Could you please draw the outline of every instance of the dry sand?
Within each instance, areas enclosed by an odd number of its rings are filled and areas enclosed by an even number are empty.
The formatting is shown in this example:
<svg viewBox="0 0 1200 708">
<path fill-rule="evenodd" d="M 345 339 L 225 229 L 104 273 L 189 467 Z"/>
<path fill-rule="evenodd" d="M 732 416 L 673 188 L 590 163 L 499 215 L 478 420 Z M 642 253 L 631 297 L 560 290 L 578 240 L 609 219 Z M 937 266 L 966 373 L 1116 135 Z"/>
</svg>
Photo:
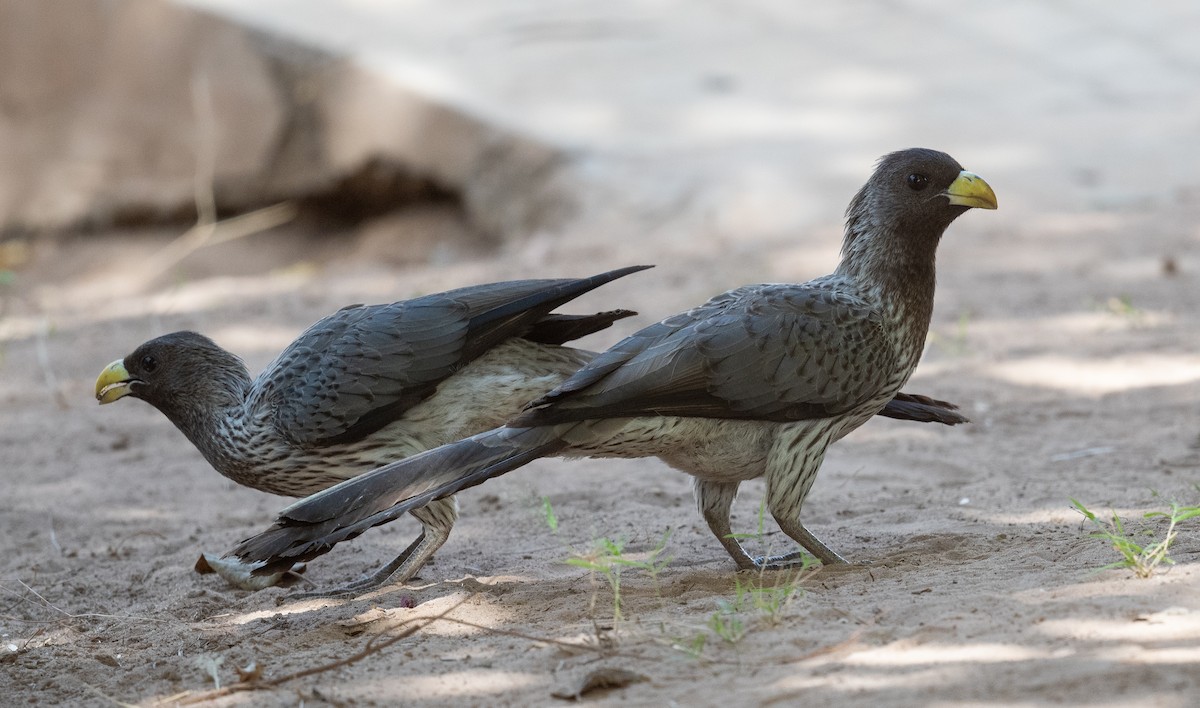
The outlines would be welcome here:
<svg viewBox="0 0 1200 708">
<path fill-rule="evenodd" d="M 185 327 L 207 332 L 258 369 L 310 322 L 346 303 L 384 301 L 471 283 L 522 276 L 577 275 L 637 261 L 661 265 L 580 300 L 576 308 L 633 307 L 643 315 L 585 343 L 600 349 L 630 330 L 744 282 L 805 279 L 833 268 L 840 205 L 823 209 L 820 229 L 738 243 L 700 233 L 687 242 L 625 234 L 601 247 L 584 239 L 529 242 L 436 268 L 388 264 L 376 239 L 305 240 L 289 232 L 261 235 L 196 253 L 166 273 L 144 273 L 148 256 L 172 234 L 115 234 L 41 245 L 3 293 L 0 341 L 0 704 L 95 704 L 187 701 L 238 681 L 238 671 L 254 666 L 264 680 L 311 672 L 262 690 L 212 697 L 211 705 L 537 705 L 624 670 L 645 680 L 588 695 L 586 700 L 637 705 L 1013 705 L 1033 703 L 1193 706 L 1200 682 L 1200 518 L 1183 524 L 1170 553 L 1177 563 L 1141 580 L 1125 569 L 1096 570 L 1118 558 L 1069 505 L 1074 497 L 1104 516 L 1116 509 L 1138 540 L 1161 538 L 1166 524 L 1141 518 L 1176 501 L 1199 504 L 1200 259 L 1195 252 L 1199 207 L 1183 193 L 1168 204 L 1100 210 L 1065 217 L 969 212 L 944 240 L 934 332 L 910 390 L 960 402 L 975 422 L 955 429 L 875 419 L 832 449 L 805 509 L 808 526 L 855 563 L 849 569 L 739 576 L 694 509 L 687 477 L 656 461 L 542 461 L 462 495 L 462 521 L 417 583 L 352 600 L 295 600 L 294 590 L 238 591 L 191 570 L 200 551 L 220 551 L 266 525 L 287 500 L 238 487 L 217 475 L 161 414 L 135 399 L 100 408 L 92 399 L 94 377 L 104 365 L 154 335 Z M 409 519 L 372 531 L 311 564 L 306 577 L 319 588 L 353 579 L 400 550 L 417 528 Z M 565 561 L 589 556 L 599 538 L 621 539 L 628 559 L 647 560 L 669 532 L 657 574 L 628 566 L 620 577 L 621 619 L 607 579 Z M 754 532 L 763 485 L 748 482 L 734 512 L 738 530 Z M 760 546 L 778 551 L 791 545 L 768 521 Z M 547 525 L 544 498 L 557 516 L 557 532 Z"/>
</svg>

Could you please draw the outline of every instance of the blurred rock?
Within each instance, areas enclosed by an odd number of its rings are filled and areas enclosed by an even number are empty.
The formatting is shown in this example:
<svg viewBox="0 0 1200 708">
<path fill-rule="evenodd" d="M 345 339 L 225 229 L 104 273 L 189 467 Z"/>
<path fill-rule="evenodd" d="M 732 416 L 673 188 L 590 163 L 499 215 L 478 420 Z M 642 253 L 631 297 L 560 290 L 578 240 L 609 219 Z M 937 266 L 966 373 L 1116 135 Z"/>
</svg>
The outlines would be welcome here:
<svg viewBox="0 0 1200 708">
<path fill-rule="evenodd" d="M 365 204 L 365 217 L 432 195 L 460 200 L 472 228 L 501 237 L 542 227 L 570 212 L 552 186 L 557 152 L 430 100 L 364 70 L 350 61 L 183 7 L 154 0 L 0 0 L 0 234 L 195 220 L 197 189 L 210 189 L 223 216 L 291 198 L 311 206 Z M 365 177 L 374 192 L 360 199 Z"/>
</svg>

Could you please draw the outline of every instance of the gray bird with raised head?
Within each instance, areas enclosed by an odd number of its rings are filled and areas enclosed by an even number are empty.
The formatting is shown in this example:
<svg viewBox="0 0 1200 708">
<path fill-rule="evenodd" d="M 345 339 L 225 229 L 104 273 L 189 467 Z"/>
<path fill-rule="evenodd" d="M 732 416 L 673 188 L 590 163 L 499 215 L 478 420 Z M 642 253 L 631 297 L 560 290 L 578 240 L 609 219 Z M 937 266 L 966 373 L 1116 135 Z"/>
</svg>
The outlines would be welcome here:
<svg viewBox="0 0 1200 708">
<path fill-rule="evenodd" d="M 613 346 L 499 428 L 385 466 L 285 508 L 272 528 L 241 543 L 232 553 L 266 573 L 324 553 L 335 544 L 406 512 L 545 456 L 629 458 L 655 456 L 694 477 L 697 502 L 707 524 L 740 568 L 773 567 L 796 560 L 800 553 L 751 559 L 730 530 L 730 508 L 742 480 L 766 478 L 766 506 L 783 531 L 826 565 L 844 560 L 804 527 L 800 511 L 829 445 L 897 402 L 938 420 L 938 413 L 919 400 L 892 401 L 913 372 L 922 353 L 933 308 L 936 248 L 947 226 L 970 208 L 997 208 L 991 186 L 942 152 L 911 148 L 884 156 L 848 207 L 841 260 L 834 273 L 800 284 L 754 284 L 723 293 L 701 306 L 651 325 Z"/>
</svg>

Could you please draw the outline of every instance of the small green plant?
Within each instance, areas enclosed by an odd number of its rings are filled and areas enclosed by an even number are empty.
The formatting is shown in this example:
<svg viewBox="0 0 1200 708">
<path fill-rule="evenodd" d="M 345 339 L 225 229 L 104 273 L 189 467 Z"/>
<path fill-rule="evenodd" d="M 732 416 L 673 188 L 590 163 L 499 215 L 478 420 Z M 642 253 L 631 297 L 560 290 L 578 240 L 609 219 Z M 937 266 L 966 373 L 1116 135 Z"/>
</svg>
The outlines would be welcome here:
<svg viewBox="0 0 1200 708">
<path fill-rule="evenodd" d="M 622 539 L 615 540 L 607 538 L 602 538 L 595 541 L 592 549 L 585 553 L 577 553 L 565 561 L 570 565 L 588 570 L 595 575 L 600 575 L 608 582 L 613 598 L 613 613 L 614 623 L 623 619 L 622 610 L 621 582 L 622 572 L 629 569 L 648 573 L 657 588 L 658 582 L 658 575 L 671 559 L 663 554 L 670 536 L 669 529 L 654 549 L 648 552 L 646 559 L 635 559 L 627 557 L 624 552 L 626 540 Z"/>
<path fill-rule="evenodd" d="M 1092 306 L 1097 310 L 1110 314 L 1136 328 L 1146 324 L 1148 316 L 1146 311 L 1134 304 L 1132 297 L 1126 293 L 1110 296 L 1105 299 L 1098 299 L 1091 302 Z"/>
<path fill-rule="evenodd" d="M 803 592 L 799 582 L 803 568 L 774 583 L 768 583 L 762 573 L 753 577 L 741 572 L 736 577 L 733 599 L 717 599 L 717 610 L 710 615 L 707 624 L 687 641 L 680 639 L 675 641 L 674 647 L 686 653 L 693 658 L 699 658 L 707 644 L 710 633 L 728 645 L 736 647 L 756 624 L 765 623 L 772 626 L 778 622 L 783 611 L 794 597 Z"/>
<path fill-rule="evenodd" d="M 1169 548 L 1177 536 L 1177 524 L 1200 515 L 1200 506 L 1182 506 L 1175 502 L 1170 502 L 1170 511 L 1155 511 L 1144 514 L 1145 519 L 1165 519 L 1169 522 L 1166 533 L 1160 540 L 1144 545 L 1135 540 L 1133 533 L 1126 531 L 1125 524 L 1114 510 L 1110 521 L 1101 519 L 1077 500 L 1072 498 L 1072 506 L 1098 529 L 1090 535 L 1108 541 L 1122 558 L 1100 569 L 1126 568 L 1131 569 L 1138 578 L 1150 578 L 1161 564 L 1171 565 L 1175 562 L 1168 554 Z"/>
<path fill-rule="evenodd" d="M 696 659 L 701 658 L 705 646 L 707 642 L 707 634 L 703 632 L 699 632 L 693 636 L 689 643 L 676 642 L 674 646 L 688 654 L 691 658 Z"/>
<path fill-rule="evenodd" d="M 770 583 L 764 570 L 752 576 L 742 572 L 736 575 L 733 600 L 717 599 L 718 609 L 709 618 L 706 628 L 728 645 L 736 645 L 749 631 L 752 622 L 765 622 L 770 625 L 777 623 L 782 611 L 800 590 L 799 577 L 816 562 L 816 558 L 806 553 L 800 557 L 800 564 L 786 576 Z M 755 531 L 748 533 L 733 533 L 728 536 L 740 541 L 752 540 L 761 543 L 765 537 L 766 499 L 759 506 Z M 706 632 L 700 631 L 689 644 L 677 643 L 679 647 L 694 657 L 698 657 L 706 643 Z"/>
<path fill-rule="evenodd" d="M 736 645 L 745 636 L 747 629 L 734 604 L 722 599 L 718 603 L 718 610 L 711 615 L 708 625 L 710 630 L 729 645 Z"/>
<path fill-rule="evenodd" d="M 810 553 L 797 554 L 798 563 L 789 565 L 787 571 L 771 572 L 762 569 L 756 573 L 740 572 L 734 576 L 735 582 L 733 599 L 717 599 L 717 610 L 709 616 L 708 622 L 689 639 L 677 638 L 672 647 L 698 659 L 707 645 L 710 634 L 735 647 L 756 624 L 763 623 L 772 626 L 778 622 L 783 611 L 795 597 L 803 592 L 800 582 L 805 572 L 818 562 Z M 727 536 L 740 541 L 755 541 L 761 544 L 766 536 L 764 529 L 767 512 L 765 498 L 759 506 L 755 531 L 747 533 L 732 533 Z"/>
<path fill-rule="evenodd" d="M 1109 297 L 1105 303 L 1106 309 L 1113 314 L 1134 319 L 1138 318 L 1142 314 L 1140 309 L 1133 304 L 1130 294 L 1120 294 L 1120 295 Z"/>
<path fill-rule="evenodd" d="M 776 624 L 782 612 L 801 589 L 798 582 L 801 573 L 809 567 L 810 556 L 806 556 L 804 565 L 795 571 L 792 576 L 774 584 L 765 584 L 763 576 L 745 582 L 739 577 L 735 579 L 735 599 L 741 606 L 751 608 L 770 625 Z"/>
<path fill-rule="evenodd" d="M 541 496 L 542 505 L 542 509 L 546 523 L 552 534 L 556 534 L 558 530 L 558 519 L 552 507 L 551 502 L 548 496 Z"/>
</svg>

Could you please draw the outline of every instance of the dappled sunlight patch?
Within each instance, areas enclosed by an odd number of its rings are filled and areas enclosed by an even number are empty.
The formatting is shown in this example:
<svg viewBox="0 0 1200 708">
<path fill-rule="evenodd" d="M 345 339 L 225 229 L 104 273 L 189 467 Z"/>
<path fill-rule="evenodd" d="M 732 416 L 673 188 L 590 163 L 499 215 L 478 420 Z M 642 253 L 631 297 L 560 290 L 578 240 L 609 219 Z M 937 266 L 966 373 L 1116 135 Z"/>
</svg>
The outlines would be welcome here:
<svg viewBox="0 0 1200 708">
<path fill-rule="evenodd" d="M 1156 611 L 1150 610 L 1136 615 L 1116 618 L 1100 618 L 1072 617 L 1046 620 L 1038 625 L 1038 631 L 1050 637 L 1077 640 L 1081 638 L 1094 641 L 1112 642 L 1113 646 L 1103 647 L 1101 651 L 1123 655 L 1140 655 L 1152 648 L 1161 651 L 1172 650 L 1172 656 L 1180 660 L 1200 663 L 1200 610 L 1181 607 L 1171 607 Z M 1165 646 L 1145 647 L 1138 644 L 1159 644 L 1170 643 L 1178 646 Z M 1115 643 L 1134 643 L 1118 647 Z"/>
<path fill-rule="evenodd" d="M 422 601 L 414 607 L 404 606 L 406 596 L 434 587 L 430 586 L 396 587 L 388 586 L 378 591 L 351 598 L 329 597 L 284 599 L 284 605 L 241 613 L 230 613 L 213 616 L 207 626 L 214 628 L 235 627 L 274 617 L 308 613 L 328 607 L 361 606 L 364 610 L 339 624 L 347 634 L 354 635 L 366 632 L 387 633 L 392 628 L 436 620 L 421 629 L 421 633 L 450 637 L 467 636 L 514 621 L 515 613 L 479 592 L 459 591 Z M 444 619 L 438 616 L 448 612 Z"/>
<path fill-rule="evenodd" d="M 488 628 L 501 627 L 517 619 L 516 613 L 483 594 L 476 594 L 471 598 L 461 591 L 428 601 L 411 610 L 402 608 L 386 610 L 389 619 L 409 621 L 414 618 L 414 612 L 418 612 L 421 617 L 432 617 L 448 611 L 452 611 L 445 619 L 433 622 L 421 630 L 421 634 L 445 637 L 461 637 L 474 635 L 486 630 L 469 625 L 473 624 Z M 466 621 L 470 624 L 459 623 L 455 619 Z"/>
<path fill-rule="evenodd" d="M 282 606 L 240 613 L 226 613 L 214 615 L 208 618 L 202 628 L 207 629 L 219 629 L 236 627 L 246 625 L 261 620 L 268 620 L 278 617 L 285 617 L 291 615 L 308 613 L 326 607 L 340 606 L 351 602 L 351 600 L 336 598 L 313 598 L 286 602 Z"/>
<path fill-rule="evenodd" d="M 1012 592 L 1012 597 L 1016 600 L 1032 605 L 1043 605 L 1052 603 L 1061 605 L 1080 600 L 1120 600 L 1124 604 L 1135 606 L 1146 603 L 1146 599 L 1157 594 L 1164 579 L 1161 575 L 1148 581 L 1129 577 L 1128 572 L 1119 570 L 1107 571 L 1103 574 L 1085 569 L 1075 582 L 1052 587 L 1040 587 Z"/>
<path fill-rule="evenodd" d="M 467 699 L 472 698 L 499 697 L 508 692 L 543 683 L 546 679 L 545 674 L 535 674 L 530 672 L 480 668 L 452 671 L 436 675 L 409 675 L 388 677 L 372 682 L 379 695 L 402 697 L 407 704 L 421 699 L 442 702 L 449 698 Z"/>
<path fill-rule="evenodd" d="M 135 522 L 160 521 L 173 518 L 177 512 L 168 509 L 146 506 L 110 506 L 95 512 L 97 517 L 112 522 L 123 524 L 129 524 Z"/>
<path fill-rule="evenodd" d="M 1049 524 L 1056 525 L 1075 522 L 1082 522 L 1082 518 L 1079 513 L 1072 510 L 1065 499 L 1062 508 L 1055 507 L 1031 510 L 1023 512 L 992 511 L 974 507 L 964 507 L 962 513 L 972 520 L 986 522 L 998 525 L 1013 525 L 1032 526 Z"/>
<path fill-rule="evenodd" d="M 18 655 L 27 651 L 47 647 L 69 646 L 79 640 L 80 632 L 68 624 L 72 618 L 64 614 L 56 625 L 50 625 L 49 622 L 41 623 L 35 629 L 21 628 L 19 633 L 15 628 L 10 630 L 6 626 L 0 645 L 0 659 L 6 656 Z"/>
<path fill-rule="evenodd" d="M 911 640 L 903 640 L 879 647 L 852 646 L 850 651 L 818 656 L 804 663 L 809 667 L 820 666 L 822 671 L 809 673 L 802 671 L 773 683 L 772 688 L 787 690 L 828 689 L 850 692 L 908 689 L 924 691 L 930 686 L 945 686 L 967 681 L 982 666 L 1039 662 L 1061 658 L 1074 652 L 1004 643 L 952 644 L 919 644 Z"/>
<path fill-rule="evenodd" d="M 1107 661 L 1123 663 L 1168 664 L 1187 664 L 1194 665 L 1200 663 L 1200 647 L 1193 644 L 1189 646 L 1167 647 L 1151 647 L 1131 645 L 1108 647 L 1095 652 L 1096 657 Z"/>
<path fill-rule="evenodd" d="M 1017 385 L 1042 387 L 1076 394 L 1101 395 L 1134 389 L 1176 385 L 1200 381 L 1200 355 L 1141 353 L 1094 360 L 1066 356 L 1045 355 L 1003 362 L 982 368 L 982 373 Z"/>
<path fill-rule="evenodd" d="M 965 663 L 970 664 L 983 664 L 1025 661 L 1049 658 L 1051 654 L 1046 650 L 1011 644 L 987 643 L 959 645 L 925 644 L 917 645 L 903 641 L 881 647 L 873 648 L 853 653 L 843 659 L 842 663 L 861 666 L 902 666 L 939 665 Z"/>
<path fill-rule="evenodd" d="M 967 669 L 962 666 L 941 666 L 920 670 L 883 670 L 876 672 L 857 671 L 851 676 L 838 672 L 818 675 L 800 674 L 780 679 L 772 684 L 770 688 L 793 691 L 825 689 L 857 694 L 866 691 L 903 689 L 922 690 L 929 686 L 954 684 L 964 680 Z M 800 694 L 796 694 L 797 704 L 803 704 Z M 832 666 L 837 666 L 837 662 L 832 662 Z"/>
</svg>

